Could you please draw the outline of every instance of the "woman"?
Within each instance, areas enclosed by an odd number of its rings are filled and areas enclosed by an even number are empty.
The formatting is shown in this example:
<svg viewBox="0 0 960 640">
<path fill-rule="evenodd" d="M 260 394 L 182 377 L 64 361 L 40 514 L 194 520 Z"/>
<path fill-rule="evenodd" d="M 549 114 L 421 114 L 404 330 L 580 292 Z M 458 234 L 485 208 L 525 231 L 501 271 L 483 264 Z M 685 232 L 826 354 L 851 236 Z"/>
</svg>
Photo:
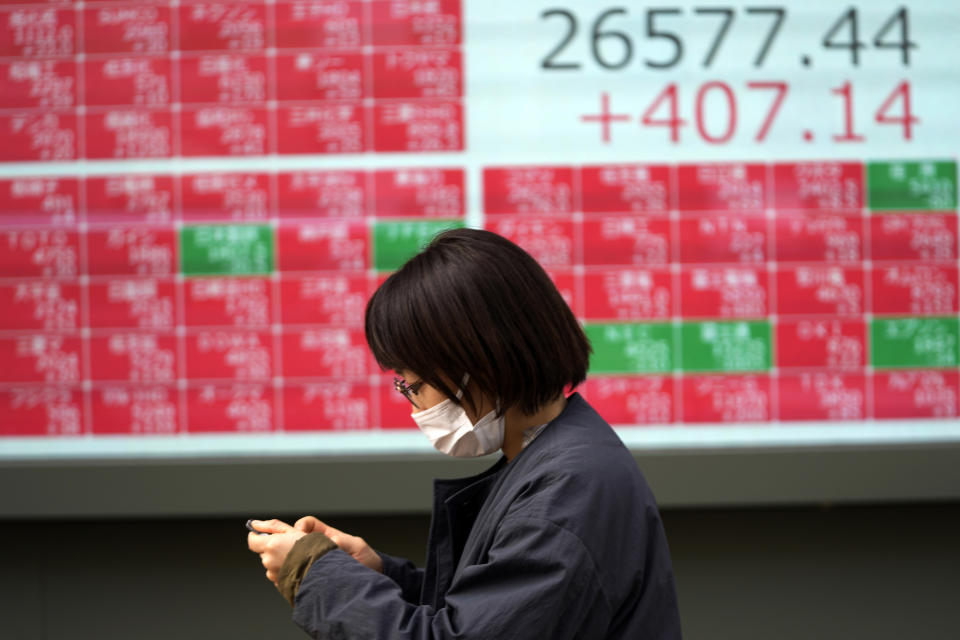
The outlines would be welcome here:
<svg viewBox="0 0 960 640">
<path fill-rule="evenodd" d="M 294 605 L 293 619 L 314 638 L 641 639 L 680 638 L 679 617 L 668 547 L 654 499 L 633 458 L 606 422 L 578 394 L 564 395 L 586 378 L 590 348 L 582 329 L 544 270 L 521 248 L 489 231 L 462 229 L 444 232 L 382 284 L 366 306 L 366 338 L 379 365 L 397 371 L 396 388 L 410 400 L 413 418 L 437 449 L 452 456 L 480 456 L 500 450 L 503 456 L 485 472 L 470 478 L 436 481 L 433 514 L 425 569 L 371 549 L 362 539 L 345 534 L 309 516 L 291 526 L 276 520 L 253 525 L 270 536 L 248 535 L 249 547 L 261 556 L 268 576 Z"/>
</svg>

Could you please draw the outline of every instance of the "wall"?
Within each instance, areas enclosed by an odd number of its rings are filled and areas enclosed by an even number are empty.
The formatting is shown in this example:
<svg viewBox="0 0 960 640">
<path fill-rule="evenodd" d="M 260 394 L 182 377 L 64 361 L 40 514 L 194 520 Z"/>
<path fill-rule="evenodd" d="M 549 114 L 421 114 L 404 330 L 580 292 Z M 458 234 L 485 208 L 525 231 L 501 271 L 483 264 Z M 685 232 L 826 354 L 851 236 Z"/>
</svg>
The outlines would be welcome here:
<svg viewBox="0 0 960 640">
<path fill-rule="evenodd" d="M 960 507 L 959 503 L 744 510 L 668 510 L 663 514 L 675 564 L 685 635 L 687 639 L 737 640 L 954 638 L 960 625 L 960 541 Z M 142 640 L 181 638 L 268 638 L 278 640 L 306 637 L 289 621 L 289 606 L 263 577 L 257 557 L 245 549 L 244 515 L 234 519 L 141 521 L 6 521 L 0 529 L 0 548 L 5 550 L 0 581 L 1 636 L 13 640 L 53 639 Z M 328 518 L 331 523 L 365 538 L 377 548 L 422 560 L 429 517 L 419 515 Z"/>
</svg>

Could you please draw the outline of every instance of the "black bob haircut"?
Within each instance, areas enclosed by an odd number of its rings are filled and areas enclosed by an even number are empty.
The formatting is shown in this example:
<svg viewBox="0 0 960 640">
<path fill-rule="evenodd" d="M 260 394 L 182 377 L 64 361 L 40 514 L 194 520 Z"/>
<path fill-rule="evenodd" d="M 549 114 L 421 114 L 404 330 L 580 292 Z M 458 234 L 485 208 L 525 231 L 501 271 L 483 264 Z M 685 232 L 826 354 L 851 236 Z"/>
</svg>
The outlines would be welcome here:
<svg viewBox="0 0 960 640">
<path fill-rule="evenodd" d="M 407 370 L 457 403 L 456 390 L 466 372 L 475 390 L 500 405 L 500 412 L 515 406 L 528 415 L 585 380 L 591 347 L 578 321 L 543 268 L 523 249 L 493 232 L 464 228 L 442 232 L 382 284 L 367 303 L 365 318 L 366 341 L 382 369 Z M 480 400 L 465 389 L 463 400 L 476 412 Z"/>
</svg>

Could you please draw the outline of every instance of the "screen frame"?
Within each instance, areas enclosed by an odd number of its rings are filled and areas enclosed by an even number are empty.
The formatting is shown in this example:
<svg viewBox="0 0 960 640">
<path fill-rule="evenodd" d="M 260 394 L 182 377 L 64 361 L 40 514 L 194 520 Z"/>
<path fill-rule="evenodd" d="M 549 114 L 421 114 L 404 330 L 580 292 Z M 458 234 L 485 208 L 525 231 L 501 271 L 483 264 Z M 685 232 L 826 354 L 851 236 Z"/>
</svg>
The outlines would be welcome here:
<svg viewBox="0 0 960 640">
<path fill-rule="evenodd" d="M 497 457 L 468 460 L 451 459 L 438 454 L 406 455 L 324 455 L 289 457 L 178 459 L 147 459 L 6 461 L 0 464 L 0 483 L 8 489 L 0 494 L 0 519 L 200 517 L 266 517 L 309 514 L 402 514 L 430 512 L 432 504 L 431 479 L 468 476 L 486 469 Z M 892 445 L 757 447 L 746 448 L 631 450 L 663 509 L 921 501 L 951 501 L 960 499 L 960 441 Z"/>
</svg>

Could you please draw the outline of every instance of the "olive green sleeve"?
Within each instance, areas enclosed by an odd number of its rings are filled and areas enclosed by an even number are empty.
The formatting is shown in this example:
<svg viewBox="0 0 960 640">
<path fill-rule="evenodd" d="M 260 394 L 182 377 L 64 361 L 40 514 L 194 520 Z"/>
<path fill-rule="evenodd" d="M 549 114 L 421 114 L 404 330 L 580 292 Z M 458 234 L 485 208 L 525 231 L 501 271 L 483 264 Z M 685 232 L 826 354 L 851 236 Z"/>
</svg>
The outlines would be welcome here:
<svg viewBox="0 0 960 640">
<path fill-rule="evenodd" d="M 301 537 L 290 550 L 280 570 L 278 580 L 278 588 L 287 601 L 292 605 L 300 584 L 313 562 L 330 551 L 337 548 L 336 544 L 321 532 L 314 532 Z"/>
</svg>

